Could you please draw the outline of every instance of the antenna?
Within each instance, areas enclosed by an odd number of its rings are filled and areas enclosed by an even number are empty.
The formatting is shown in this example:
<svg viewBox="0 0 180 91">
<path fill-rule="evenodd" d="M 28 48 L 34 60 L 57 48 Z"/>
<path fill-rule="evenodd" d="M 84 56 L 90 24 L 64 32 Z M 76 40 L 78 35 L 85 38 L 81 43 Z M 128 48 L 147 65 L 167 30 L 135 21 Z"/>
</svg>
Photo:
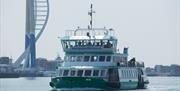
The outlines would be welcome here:
<svg viewBox="0 0 180 91">
<path fill-rule="evenodd" d="M 92 31 L 93 20 L 93 18 L 92 14 L 96 12 L 94 11 L 93 10 L 93 4 L 91 4 L 90 11 L 88 12 L 88 16 L 89 14 L 91 18 L 90 23 L 90 28 Z"/>
</svg>

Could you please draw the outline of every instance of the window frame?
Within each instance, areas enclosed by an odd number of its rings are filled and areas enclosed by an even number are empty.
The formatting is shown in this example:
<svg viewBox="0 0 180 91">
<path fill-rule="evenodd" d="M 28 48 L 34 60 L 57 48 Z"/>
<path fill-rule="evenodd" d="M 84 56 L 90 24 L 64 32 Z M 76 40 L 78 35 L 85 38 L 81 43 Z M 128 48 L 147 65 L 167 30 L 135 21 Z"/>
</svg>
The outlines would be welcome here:
<svg viewBox="0 0 180 91">
<path fill-rule="evenodd" d="M 105 77 L 106 75 L 106 70 L 100 70 L 100 75 L 101 77 Z M 103 75 L 101 74 L 104 73 Z"/>
<path fill-rule="evenodd" d="M 84 71 L 84 76 L 87 77 L 92 75 L 92 70 L 88 69 Z M 87 71 L 90 71 L 89 74 L 86 74 Z"/>
<path fill-rule="evenodd" d="M 84 58 L 83 62 L 89 62 L 91 57 L 90 56 L 84 56 Z M 84 60 L 87 58 L 85 57 L 88 57 L 88 60 Z"/>
<path fill-rule="evenodd" d="M 69 61 L 71 62 L 75 62 L 77 57 L 77 56 L 72 55 L 70 56 L 69 57 Z"/>
<path fill-rule="evenodd" d="M 100 71 L 100 70 L 93 70 L 93 72 L 92 76 L 97 76 L 98 78 Z M 95 71 L 97 71 L 98 74 L 96 75 L 94 75 Z"/>
<path fill-rule="evenodd" d="M 76 76 L 76 70 L 71 70 L 70 72 L 70 76 Z M 74 72 L 74 75 L 72 75 L 72 72 Z"/>
<path fill-rule="evenodd" d="M 77 56 L 76 59 L 77 62 L 82 62 L 84 58 L 84 56 Z M 80 60 L 78 60 L 80 58 Z M 78 58 L 78 57 L 80 57 Z"/>
<path fill-rule="evenodd" d="M 106 56 L 106 60 L 105 58 L 106 62 L 110 62 L 111 62 L 112 58 L 112 57 L 113 56 L 110 55 Z M 108 61 L 108 57 L 110 57 L 109 61 Z"/>
<path fill-rule="evenodd" d="M 98 60 L 99 62 L 105 62 L 106 60 L 106 56 L 102 55 L 98 57 L 99 59 Z M 105 57 L 103 59 L 105 60 L 102 61 L 101 58 L 101 57 Z"/>
<path fill-rule="evenodd" d="M 63 70 L 63 76 L 69 76 L 69 70 Z M 65 71 L 67 71 L 67 75 L 65 75 Z"/>
<path fill-rule="evenodd" d="M 77 71 L 77 77 L 82 77 L 83 76 L 84 70 L 78 70 Z M 81 71 L 82 71 L 82 74 L 80 76 L 79 73 Z"/>
<path fill-rule="evenodd" d="M 94 55 L 90 57 L 90 62 L 96 62 L 97 62 L 99 57 L 95 55 Z M 95 61 L 94 57 L 97 57 Z M 92 60 L 93 58 L 93 61 Z"/>
</svg>

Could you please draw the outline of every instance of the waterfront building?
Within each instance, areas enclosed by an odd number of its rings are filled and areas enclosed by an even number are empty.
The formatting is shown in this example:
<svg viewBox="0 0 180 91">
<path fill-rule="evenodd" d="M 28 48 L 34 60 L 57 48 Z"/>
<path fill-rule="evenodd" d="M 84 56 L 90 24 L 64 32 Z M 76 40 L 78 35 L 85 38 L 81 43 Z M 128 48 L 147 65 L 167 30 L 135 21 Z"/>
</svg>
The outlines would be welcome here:
<svg viewBox="0 0 180 91">
<path fill-rule="evenodd" d="M 8 57 L 0 57 L 0 64 L 6 64 L 11 65 L 12 63 L 12 59 Z"/>
<path fill-rule="evenodd" d="M 171 64 L 170 66 L 157 65 L 156 64 L 154 68 L 147 67 L 146 70 L 148 76 L 180 76 L 180 65 Z"/>
<path fill-rule="evenodd" d="M 180 76 L 180 65 L 178 65 L 172 64 L 170 67 L 170 72 L 171 76 Z"/>
</svg>

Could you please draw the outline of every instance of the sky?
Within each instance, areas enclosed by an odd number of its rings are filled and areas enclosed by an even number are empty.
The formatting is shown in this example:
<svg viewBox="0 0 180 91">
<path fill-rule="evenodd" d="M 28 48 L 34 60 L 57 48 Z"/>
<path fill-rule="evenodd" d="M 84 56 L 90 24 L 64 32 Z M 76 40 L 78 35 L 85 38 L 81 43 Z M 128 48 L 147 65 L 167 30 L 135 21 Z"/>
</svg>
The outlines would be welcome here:
<svg viewBox="0 0 180 91">
<path fill-rule="evenodd" d="M 174 64 L 180 64 L 180 0 L 49 0 L 50 4 L 50 14 L 49 18 L 48 23 L 42 35 L 36 44 L 37 57 L 43 57 L 49 59 L 54 59 L 59 54 L 62 58 L 64 55 L 60 41 L 58 38 L 64 36 L 66 30 L 72 29 L 76 29 L 77 26 L 84 27 L 88 26 L 90 17 L 88 16 L 88 12 L 91 3 L 92 3 L 96 12 L 94 16 L 94 23 L 95 27 L 100 27 L 113 28 L 116 32 L 115 34 L 118 39 L 118 47 L 122 52 L 124 47 L 129 47 L 129 59 L 135 57 L 139 61 L 144 61 L 146 66 L 152 67 L 157 64 L 167 65 Z M 25 0 L 0 0 L 0 56 L 8 56 L 13 58 L 13 60 L 16 60 L 24 50 L 25 24 Z"/>
</svg>

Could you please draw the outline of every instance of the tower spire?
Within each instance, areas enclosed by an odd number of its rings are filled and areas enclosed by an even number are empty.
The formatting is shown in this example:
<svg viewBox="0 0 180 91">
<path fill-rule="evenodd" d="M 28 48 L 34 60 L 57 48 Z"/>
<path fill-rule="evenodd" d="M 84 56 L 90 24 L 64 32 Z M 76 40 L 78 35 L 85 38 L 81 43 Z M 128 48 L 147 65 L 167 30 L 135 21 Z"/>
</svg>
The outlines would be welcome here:
<svg viewBox="0 0 180 91">
<path fill-rule="evenodd" d="M 93 4 L 91 4 L 90 11 L 89 10 L 88 15 L 90 15 L 90 29 L 92 29 L 93 25 L 93 15 L 92 14 L 96 12 L 94 11 L 93 10 Z"/>
</svg>

